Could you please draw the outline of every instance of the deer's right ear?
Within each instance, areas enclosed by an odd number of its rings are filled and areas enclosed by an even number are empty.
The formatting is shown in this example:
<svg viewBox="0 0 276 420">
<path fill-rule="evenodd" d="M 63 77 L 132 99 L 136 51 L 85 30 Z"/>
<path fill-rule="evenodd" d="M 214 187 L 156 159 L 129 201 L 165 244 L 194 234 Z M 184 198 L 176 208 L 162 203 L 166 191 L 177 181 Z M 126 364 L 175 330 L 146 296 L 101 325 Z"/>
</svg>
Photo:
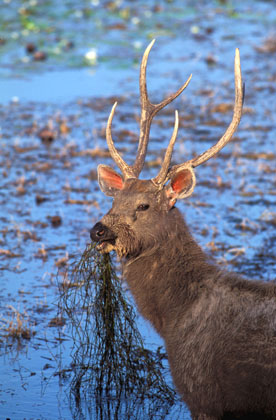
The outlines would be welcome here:
<svg viewBox="0 0 276 420">
<path fill-rule="evenodd" d="M 121 176 L 115 170 L 110 167 L 102 164 L 98 166 L 98 182 L 101 189 L 105 194 L 109 196 L 113 196 L 115 195 L 117 191 L 122 190 L 124 185 L 124 182 Z"/>
</svg>

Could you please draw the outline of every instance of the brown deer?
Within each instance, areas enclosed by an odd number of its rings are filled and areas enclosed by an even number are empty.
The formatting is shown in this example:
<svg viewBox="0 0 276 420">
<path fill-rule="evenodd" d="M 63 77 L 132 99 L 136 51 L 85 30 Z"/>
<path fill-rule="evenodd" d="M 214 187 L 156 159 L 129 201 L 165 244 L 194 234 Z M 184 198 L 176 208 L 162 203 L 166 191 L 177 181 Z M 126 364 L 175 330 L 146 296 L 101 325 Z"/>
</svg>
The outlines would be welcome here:
<svg viewBox="0 0 276 420">
<path fill-rule="evenodd" d="M 140 122 L 140 134 L 137 157 L 133 165 L 129 166 L 118 153 L 112 140 L 111 129 L 116 103 L 113 107 L 107 123 L 106 134 L 110 154 L 120 169 L 122 176 L 106 165 L 98 165 L 98 179 L 100 187 L 105 194 L 114 197 L 112 208 L 91 230 L 91 239 L 97 242 L 98 249 L 104 253 L 114 250 L 122 261 L 123 273 L 142 315 L 149 320 L 164 340 L 174 383 L 183 400 L 188 406 L 194 419 L 206 420 L 223 419 L 276 419 L 276 285 L 243 279 L 234 273 L 227 273 L 208 261 L 208 257 L 192 237 L 187 226 L 175 204 L 178 199 L 187 197 L 192 194 L 196 181 L 194 169 L 212 157 L 229 142 L 240 121 L 243 103 L 243 89 L 238 49 L 235 58 L 235 101 L 233 118 L 225 133 L 215 145 L 203 153 L 184 163 L 170 167 L 171 157 L 178 130 L 178 115 L 176 111 L 174 130 L 159 173 L 154 179 L 140 181 L 138 177 L 144 165 L 152 119 L 160 110 L 176 98 L 187 86 L 191 77 L 177 92 L 158 104 L 152 104 L 148 98 L 146 82 L 146 71 L 148 56 L 154 41 L 147 47 L 142 60 L 140 74 L 141 117 Z"/>
</svg>

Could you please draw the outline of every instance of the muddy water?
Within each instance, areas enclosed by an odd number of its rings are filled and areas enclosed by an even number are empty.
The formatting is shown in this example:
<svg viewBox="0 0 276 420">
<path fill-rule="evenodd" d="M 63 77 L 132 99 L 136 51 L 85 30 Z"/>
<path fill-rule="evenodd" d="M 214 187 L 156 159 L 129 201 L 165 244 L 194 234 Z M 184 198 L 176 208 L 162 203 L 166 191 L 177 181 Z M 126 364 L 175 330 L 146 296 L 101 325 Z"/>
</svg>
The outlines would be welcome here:
<svg viewBox="0 0 276 420">
<path fill-rule="evenodd" d="M 197 187 L 191 199 L 178 204 L 198 241 L 221 265 L 250 277 L 269 281 L 275 278 L 276 199 L 275 195 L 276 81 L 276 12 L 274 1 L 209 1 L 191 2 L 187 1 L 137 2 L 66 1 L 62 2 L 8 1 L 1 3 L 0 34 L 1 145 L 0 218 L 0 325 L 1 329 L 0 410 L 1 418 L 22 419 L 44 419 L 97 418 L 88 399 L 82 403 L 82 413 L 73 409 L 69 398 L 72 339 L 66 320 L 61 317 L 58 284 L 63 281 L 67 266 L 81 255 L 89 238 L 89 229 L 110 206 L 110 202 L 99 190 L 96 180 L 96 168 L 100 162 L 111 164 L 106 148 L 104 130 L 108 114 L 115 99 L 119 101 L 114 122 L 114 137 L 126 160 L 131 163 L 136 149 L 139 110 L 138 87 L 138 64 L 144 48 L 153 37 L 158 38 L 149 59 L 148 82 L 151 99 L 156 102 L 177 88 L 193 72 L 192 82 L 180 98 L 153 121 L 147 164 L 142 176 L 146 178 L 156 173 L 159 160 L 171 134 L 175 107 L 179 110 L 181 123 L 174 158 L 174 162 L 180 162 L 209 147 L 218 139 L 231 119 L 231 105 L 234 99 L 233 64 L 235 47 L 239 47 L 246 90 L 243 119 L 232 143 L 215 158 L 197 170 Z M 138 315 L 138 324 L 148 347 L 154 349 L 163 342 Z M 28 51 L 30 43 L 46 57 Z M 165 418 L 176 418 L 174 408 Z M 181 416 L 188 419 L 189 415 L 183 406 Z M 103 418 L 114 418 L 106 412 Z"/>
</svg>

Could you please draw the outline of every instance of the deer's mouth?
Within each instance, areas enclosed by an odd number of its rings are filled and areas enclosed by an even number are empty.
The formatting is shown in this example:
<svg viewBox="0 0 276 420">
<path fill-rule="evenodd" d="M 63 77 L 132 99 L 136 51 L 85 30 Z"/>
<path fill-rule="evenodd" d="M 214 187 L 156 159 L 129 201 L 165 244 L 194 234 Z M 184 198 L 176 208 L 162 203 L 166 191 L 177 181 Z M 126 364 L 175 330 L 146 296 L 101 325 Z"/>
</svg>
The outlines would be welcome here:
<svg viewBox="0 0 276 420">
<path fill-rule="evenodd" d="M 108 253 L 115 249 L 115 239 L 113 239 L 105 240 L 107 239 L 99 241 L 96 248 L 99 252 L 104 253 Z"/>
</svg>

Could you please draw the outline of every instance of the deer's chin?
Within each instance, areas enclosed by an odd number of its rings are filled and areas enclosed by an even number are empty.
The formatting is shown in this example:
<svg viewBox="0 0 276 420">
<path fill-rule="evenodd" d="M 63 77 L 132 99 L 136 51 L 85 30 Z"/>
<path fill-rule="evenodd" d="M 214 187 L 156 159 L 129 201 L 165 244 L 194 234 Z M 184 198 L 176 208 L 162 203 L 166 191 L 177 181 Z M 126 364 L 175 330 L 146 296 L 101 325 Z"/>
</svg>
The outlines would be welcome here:
<svg viewBox="0 0 276 420">
<path fill-rule="evenodd" d="M 116 248 L 114 246 L 112 243 L 106 241 L 102 241 L 104 242 L 99 243 L 96 248 L 97 248 L 98 251 L 103 254 L 108 253 L 109 253 Z"/>
</svg>

